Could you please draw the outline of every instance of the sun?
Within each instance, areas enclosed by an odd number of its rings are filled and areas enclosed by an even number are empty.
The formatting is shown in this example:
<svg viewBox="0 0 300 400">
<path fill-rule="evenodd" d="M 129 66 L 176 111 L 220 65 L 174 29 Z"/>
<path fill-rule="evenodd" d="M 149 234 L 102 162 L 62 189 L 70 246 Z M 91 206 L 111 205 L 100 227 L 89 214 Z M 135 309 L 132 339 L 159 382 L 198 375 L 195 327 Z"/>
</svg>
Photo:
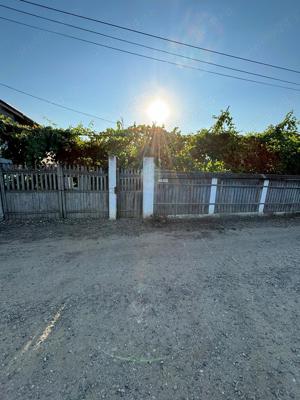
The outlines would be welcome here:
<svg viewBox="0 0 300 400">
<path fill-rule="evenodd" d="M 168 118 L 170 114 L 170 108 L 167 102 L 162 99 L 159 98 L 154 100 L 148 105 L 147 110 L 147 114 L 151 121 L 152 122 L 156 124 L 164 124 Z"/>
</svg>

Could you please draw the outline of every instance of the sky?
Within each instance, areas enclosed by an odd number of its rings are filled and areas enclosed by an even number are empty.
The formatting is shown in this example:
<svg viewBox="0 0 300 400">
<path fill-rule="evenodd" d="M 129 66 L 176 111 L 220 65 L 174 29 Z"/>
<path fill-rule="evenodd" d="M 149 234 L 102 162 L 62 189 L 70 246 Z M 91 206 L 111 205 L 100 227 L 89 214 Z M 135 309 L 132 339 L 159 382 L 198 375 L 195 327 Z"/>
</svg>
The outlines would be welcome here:
<svg viewBox="0 0 300 400">
<path fill-rule="evenodd" d="M 152 122 L 146 111 L 152 101 L 159 98 L 169 105 L 170 113 L 165 125 L 169 130 L 178 126 L 183 133 L 191 133 L 213 124 L 212 116 L 229 106 L 238 130 L 244 132 L 264 130 L 269 124 L 279 122 L 289 110 L 293 110 L 300 119 L 300 92 L 246 82 L 171 65 L 118 52 L 0 20 L 0 54 L 1 82 L 27 92 L 78 110 L 99 116 L 112 121 L 123 119 L 125 126 Z M 193 0 L 84 0 L 34 0 L 39 3 L 143 31 L 223 52 L 300 70 L 300 2 L 296 0 Z M 14 0 L 0 0 L 0 3 L 23 10 L 151 46 L 204 60 L 300 83 L 300 74 L 257 65 L 206 52 L 177 45 L 43 9 Z M 102 130 L 116 125 L 58 108 L 0 86 L 0 98 L 14 106 L 40 124 L 54 123 L 61 127 L 74 126 L 82 122 L 86 127 L 92 120 L 94 130 Z M 0 8 L 0 16 L 69 34 L 104 44 L 147 55 L 223 73 L 229 73 L 251 79 L 251 76 L 170 56 L 80 31 Z M 254 78 L 272 83 L 269 79 Z"/>
</svg>

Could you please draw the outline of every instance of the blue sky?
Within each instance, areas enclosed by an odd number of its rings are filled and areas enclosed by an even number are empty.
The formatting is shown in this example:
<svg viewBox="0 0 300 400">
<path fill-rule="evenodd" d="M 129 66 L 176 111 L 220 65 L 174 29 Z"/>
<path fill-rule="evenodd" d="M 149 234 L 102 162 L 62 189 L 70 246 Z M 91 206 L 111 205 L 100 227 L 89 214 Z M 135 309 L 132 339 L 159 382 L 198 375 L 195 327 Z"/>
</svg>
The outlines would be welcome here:
<svg viewBox="0 0 300 400">
<path fill-rule="evenodd" d="M 263 130 L 267 125 L 280 121 L 286 112 L 292 109 L 300 119 L 300 93 L 219 77 L 198 71 L 184 69 L 128 55 L 20 26 L 0 20 L 1 82 L 65 105 L 112 120 L 123 118 L 125 125 L 150 122 L 144 110 L 152 99 L 161 97 L 170 104 L 171 112 L 166 125 L 169 129 L 177 125 L 185 134 L 212 125 L 212 116 L 229 105 L 239 131 Z M 227 0 L 112 0 L 108 1 L 92 0 L 35 0 L 43 4 L 142 30 L 209 48 L 300 70 L 300 2 L 296 0 Z M 198 58 L 294 81 L 300 83 L 300 74 L 286 72 L 174 45 L 94 23 L 55 13 L 12 0 L 0 0 L 3 4 L 64 21 L 156 47 Z M 0 86 L 0 98 L 18 108 L 36 121 L 47 124 L 47 119 L 63 127 L 80 123 L 87 125 L 92 119 L 38 101 Z M 0 8 L 0 15 L 20 21 L 82 37 L 87 39 L 141 53 L 184 63 L 188 61 L 123 44 L 91 34 L 76 31 Z M 94 129 L 101 130 L 113 125 L 106 122 L 94 120 Z M 226 72 L 215 67 L 201 66 L 213 71 Z"/>
</svg>

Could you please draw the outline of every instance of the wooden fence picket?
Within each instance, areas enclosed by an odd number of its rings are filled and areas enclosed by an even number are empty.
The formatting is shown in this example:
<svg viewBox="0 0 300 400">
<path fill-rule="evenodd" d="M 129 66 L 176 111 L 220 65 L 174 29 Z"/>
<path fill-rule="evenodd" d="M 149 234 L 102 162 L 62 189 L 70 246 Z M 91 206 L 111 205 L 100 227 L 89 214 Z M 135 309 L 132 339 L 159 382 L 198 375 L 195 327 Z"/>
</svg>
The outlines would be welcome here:
<svg viewBox="0 0 300 400">
<path fill-rule="evenodd" d="M 170 216 L 194 216 L 207 214 L 295 212 L 300 211 L 300 176 L 290 176 L 247 174 L 183 172 L 160 170 L 154 172 L 154 164 L 151 160 L 151 170 L 152 182 L 149 186 L 149 174 L 136 169 L 116 169 L 114 184 L 110 187 L 108 180 L 108 171 L 98 167 L 90 167 L 77 165 L 53 166 L 34 168 L 26 166 L 8 166 L 0 170 L 0 217 L 3 213 L 7 218 L 32 217 L 44 217 L 48 218 L 67 217 L 85 217 L 108 218 L 109 214 L 109 195 L 115 203 L 116 214 L 120 217 L 141 217 L 143 213 L 143 206 L 146 211 L 143 216 L 157 215 Z M 153 189 L 153 176 L 155 177 Z"/>
</svg>

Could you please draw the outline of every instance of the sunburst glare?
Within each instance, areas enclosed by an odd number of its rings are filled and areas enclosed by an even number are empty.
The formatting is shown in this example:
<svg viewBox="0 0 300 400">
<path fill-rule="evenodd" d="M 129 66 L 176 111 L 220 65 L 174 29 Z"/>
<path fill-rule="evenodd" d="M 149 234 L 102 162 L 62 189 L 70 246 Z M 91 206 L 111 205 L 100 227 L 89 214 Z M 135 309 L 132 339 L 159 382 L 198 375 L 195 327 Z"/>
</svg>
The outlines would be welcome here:
<svg viewBox="0 0 300 400">
<path fill-rule="evenodd" d="M 167 102 L 160 98 L 157 98 L 150 103 L 147 108 L 147 114 L 151 121 L 152 122 L 159 125 L 163 124 L 166 122 L 170 115 L 170 108 Z"/>
</svg>

